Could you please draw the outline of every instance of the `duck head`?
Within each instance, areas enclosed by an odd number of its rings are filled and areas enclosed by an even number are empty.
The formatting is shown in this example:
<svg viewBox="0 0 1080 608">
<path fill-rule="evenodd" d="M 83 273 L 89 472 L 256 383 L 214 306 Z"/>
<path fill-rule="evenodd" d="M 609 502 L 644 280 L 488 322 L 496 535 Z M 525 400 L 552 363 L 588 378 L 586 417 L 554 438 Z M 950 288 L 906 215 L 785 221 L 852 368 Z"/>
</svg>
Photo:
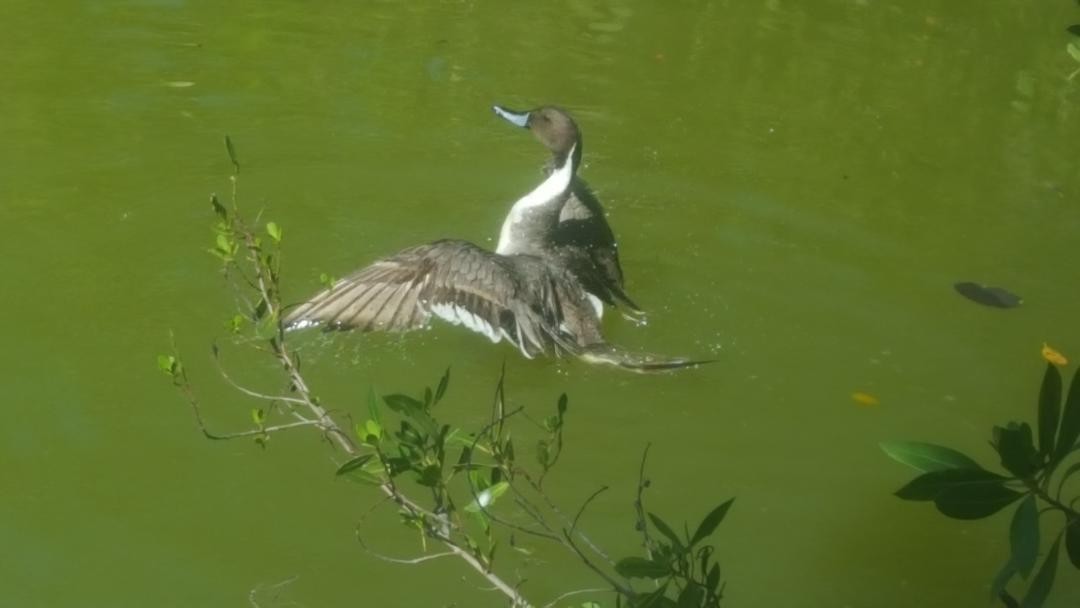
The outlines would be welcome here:
<svg viewBox="0 0 1080 608">
<path fill-rule="evenodd" d="M 538 140 L 552 152 L 554 169 L 561 169 L 566 161 L 570 159 L 574 172 L 580 166 L 582 147 L 581 135 L 575 122 L 564 110 L 553 106 L 544 106 L 528 111 L 516 111 L 497 105 L 492 107 L 496 114 L 517 126 L 529 129 Z"/>
</svg>

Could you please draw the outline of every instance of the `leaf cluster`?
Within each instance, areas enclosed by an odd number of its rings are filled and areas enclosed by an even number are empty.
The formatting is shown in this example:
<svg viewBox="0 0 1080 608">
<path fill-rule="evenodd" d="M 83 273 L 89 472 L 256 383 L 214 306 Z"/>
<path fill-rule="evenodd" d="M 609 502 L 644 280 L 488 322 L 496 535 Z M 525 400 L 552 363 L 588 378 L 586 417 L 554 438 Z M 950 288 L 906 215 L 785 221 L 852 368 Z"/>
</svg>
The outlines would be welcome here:
<svg viewBox="0 0 1080 608">
<path fill-rule="evenodd" d="M 724 588 L 719 564 L 714 559 L 715 547 L 705 543 L 723 520 L 735 500 L 732 498 L 718 505 L 704 517 L 691 535 L 686 525 L 681 536 L 655 513 L 648 513 L 648 520 L 659 536 L 649 534 L 649 525 L 639 521 L 639 529 L 644 534 L 648 557 L 626 557 L 617 562 L 616 571 L 626 578 L 641 578 L 653 581 L 655 589 L 631 599 L 627 605 L 634 607 L 676 608 L 719 607 Z"/>
<path fill-rule="evenodd" d="M 1037 399 L 1036 430 L 1028 422 L 1013 422 L 993 428 L 991 445 L 997 453 L 1002 472 L 992 472 L 958 451 L 938 445 L 906 441 L 883 442 L 882 448 L 892 458 L 920 471 L 920 475 L 898 490 L 895 495 L 905 500 L 933 502 L 939 511 L 950 518 L 968 520 L 988 517 L 1017 502 L 1009 528 L 1010 553 L 991 586 L 992 596 L 1007 605 L 1035 608 L 1043 605 L 1053 585 L 1061 543 L 1064 542 L 1069 561 L 1080 570 L 1080 512 L 1075 508 L 1080 496 L 1068 499 L 1062 495 L 1067 482 L 1080 472 L 1080 464 L 1074 457 L 1080 449 L 1080 369 L 1073 378 L 1062 407 L 1062 379 L 1057 367 L 1049 363 L 1044 374 Z M 1055 515 L 1062 523 L 1042 563 L 1037 569 L 1043 520 L 1047 515 Z M 1018 575 L 1029 583 L 1022 601 L 1018 604 L 1006 587 Z"/>
</svg>

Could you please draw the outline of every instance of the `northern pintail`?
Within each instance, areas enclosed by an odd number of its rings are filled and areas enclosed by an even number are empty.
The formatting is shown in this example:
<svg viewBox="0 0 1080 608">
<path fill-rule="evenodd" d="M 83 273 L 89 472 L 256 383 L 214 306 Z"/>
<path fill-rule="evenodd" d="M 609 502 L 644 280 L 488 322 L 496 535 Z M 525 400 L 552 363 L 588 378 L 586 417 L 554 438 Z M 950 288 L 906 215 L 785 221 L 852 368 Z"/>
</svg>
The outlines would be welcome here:
<svg viewBox="0 0 1080 608">
<path fill-rule="evenodd" d="M 577 211 L 563 212 L 571 200 L 591 212 L 575 185 L 575 176 L 581 157 L 580 134 L 569 115 L 549 107 L 526 113 L 516 113 L 503 109 L 499 114 L 523 122 L 554 152 L 550 169 L 540 184 L 514 204 L 502 226 L 497 250 L 493 252 L 463 240 L 441 240 L 410 248 L 377 261 L 335 282 L 332 286 L 292 309 L 283 320 L 289 330 L 321 325 L 325 330 L 406 331 L 428 326 L 433 316 L 482 334 L 495 343 L 506 339 L 526 357 L 572 354 L 590 362 L 605 363 L 640 372 L 669 370 L 695 365 L 701 361 L 629 352 L 606 342 L 601 333 L 598 300 L 610 302 L 614 298 L 633 306 L 621 291 L 621 274 L 611 232 L 600 210 L 582 219 L 610 237 L 599 245 L 584 246 L 568 236 L 564 242 L 554 237 L 563 225 L 574 221 Z M 574 223 L 562 227 L 572 236 Z M 606 248 L 611 254 L 595 254 Z"/>
</svg>

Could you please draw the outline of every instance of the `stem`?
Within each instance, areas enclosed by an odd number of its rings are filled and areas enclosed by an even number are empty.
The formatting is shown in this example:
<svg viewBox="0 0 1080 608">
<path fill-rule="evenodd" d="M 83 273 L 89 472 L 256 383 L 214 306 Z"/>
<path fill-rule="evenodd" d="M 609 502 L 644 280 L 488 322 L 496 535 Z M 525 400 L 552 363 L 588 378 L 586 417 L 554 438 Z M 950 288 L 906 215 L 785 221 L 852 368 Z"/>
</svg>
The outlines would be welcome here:
<svg viewBox="0 0 1080 608">
<path fill-rule="evenodd" d="M 1071 519 L 1076 518 L 1080 518 L 1080 513 L 1074 509 L 1051 496 L 1042 488 L 1038 484 L 1026 480 L 1025 484 L 1030 491 L 1050 505 L 1066 514 Z"/>
</svg>

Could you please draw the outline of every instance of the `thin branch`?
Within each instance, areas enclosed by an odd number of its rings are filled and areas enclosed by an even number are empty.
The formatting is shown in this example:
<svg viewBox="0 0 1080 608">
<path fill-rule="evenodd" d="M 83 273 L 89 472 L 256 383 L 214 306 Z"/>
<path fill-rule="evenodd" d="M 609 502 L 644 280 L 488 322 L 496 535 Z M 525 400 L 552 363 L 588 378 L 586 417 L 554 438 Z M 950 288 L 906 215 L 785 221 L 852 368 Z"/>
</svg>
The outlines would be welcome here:
<svg viewBox="0 0 1080 608">
<path fill-rule="evenodd" d="M 318 426 L 321 422 L 314 420 L 310 420 L 265 427 L 261 429 L 255 429 L 216 436 L 212 439 L 221 440 L 227 440 L 245 437 L 261 435 L 268 435 L 275 432 L 297 427 L 308 426 Z"/>
<path fill-rule="evenodd" d="M 434 560 L 443 557 L 451 557 L 457 555 L 453 550 L 435 554 L 421 556 L 414 558 L 395 558 L 378 553 L 368 547 L 358 532 L 357 539 L 362 549 L 370 555 L 380 560 L 392 563 L 412 565 Z"/>
<path fill-rule="evenodd" d="M 556 534 L 531 529 L 503 519 L 488 510 L 481 500 L 477 489 L 470 476 L 466 474 L 467 484 L 474 501 L 482 513 L 493 521 L 509 528 L 527 534 L 560 542 L 560 538 Z M 495 428 L 501 428 L 505 420 L 523 411 L 524 407 L 520 407 L 508 413 L 503 413 L 493 420 L 477 433 L 469 449 L 469 457 L 465 466 L 470 469 L 473 467 L 472 456 L 481 438 L 488 435 Z M 508 481 L 509 485 L 513 488 L 513 484 Z"/>
<path fill-rule="evenodd" d="M 550 602 L 544 605 L 542 608 L 552 608 L 557 605 L 558 602 L 566 598 L 587 593 L 598 593 L 610 591 L 608 588 L 589 588 L 587 589 L 581 589 L 567 592 L 560 595 L 555 598 Z"/>
<path fill-rule="evenodd" d="M 561 521 L 564 526 L 570 525 L 571 521 L 541 488 L 536 483 L 527 472 L 521 470 L 521 474 L 537 494 L 543 498 L 546 505 Z M 614 565 L 614 561 L 595 543 L 583 531 L 577 530 L 576 534 L 593 552 L 610 564 Z"/>
<path fill-rule="evenodd" d="M 278 396 L 261 393 L 245 387 L 236 382 L 226 371 L 221 361 L 218 347 L 215 344 L 212 348 L 213 359 L 216 367 L 220 375 L 237 391 L 255 398 L 270 401 L 276 401 L 285 402 L 302 405 L 308 405 L 305 400 L 297 398 L 285 396 Z"/>
<path fill-rule="evenodd" d="M 583 562 L 586 566 L 612 586 L 620 594 L 628 598 L 634 598 L 636 594 L 633 589 L 612 577 L 593 563 L 588 557 L 574 542 L 573 537 L 568 531 L 564 530 L 563 535 L 569 546 L 573 551 Z"/>
<path fill-rule="evenodd" d="M 574 518 L 569 532 L 571 535 L 575 532 L 579 520 L 584 513 L 589 504 L 604 491 L 608 490 L 608 486 L 602 486 L 591 494 L 582 504 Z"/>
</svg>

